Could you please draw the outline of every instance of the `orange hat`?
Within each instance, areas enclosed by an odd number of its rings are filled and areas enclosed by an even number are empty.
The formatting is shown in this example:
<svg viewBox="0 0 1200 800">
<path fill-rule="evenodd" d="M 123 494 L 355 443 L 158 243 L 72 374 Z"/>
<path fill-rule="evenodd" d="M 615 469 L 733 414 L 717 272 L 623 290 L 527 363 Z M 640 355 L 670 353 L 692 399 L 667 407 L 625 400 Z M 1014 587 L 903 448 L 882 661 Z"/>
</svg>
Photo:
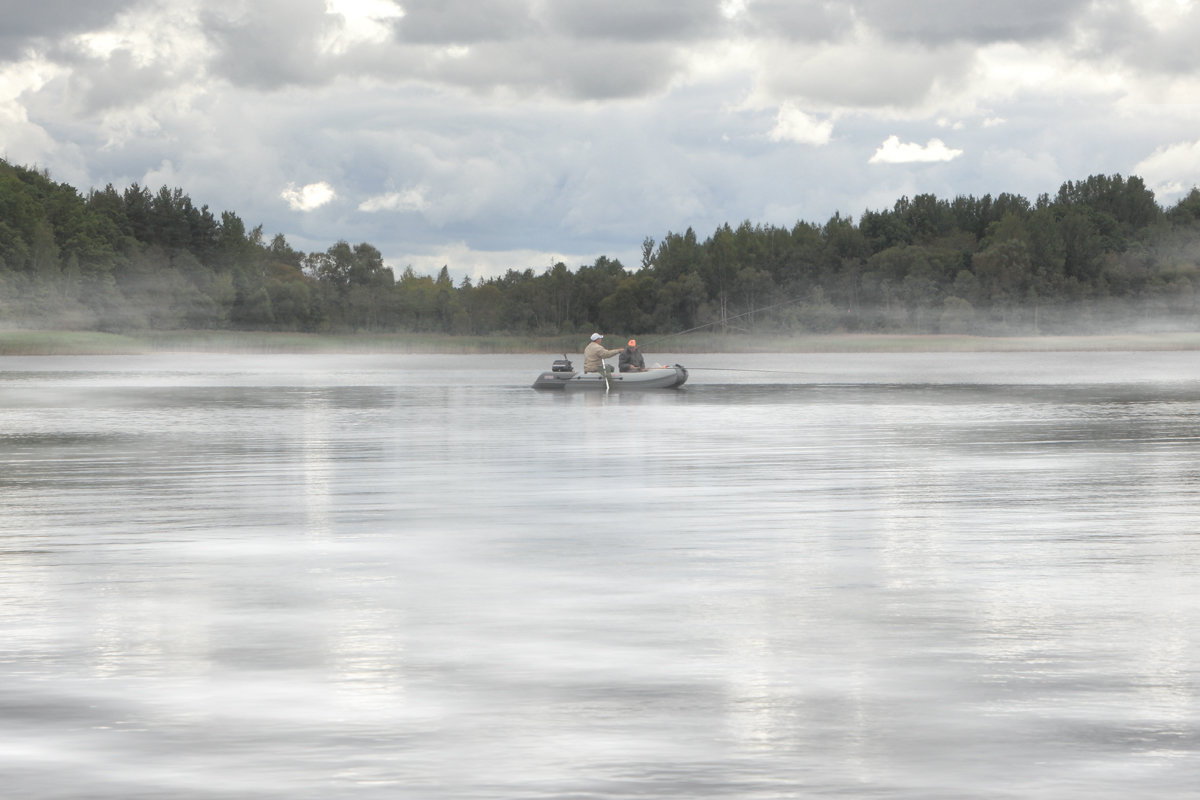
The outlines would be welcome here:
<svg viewBox="0 0 1200 800">
<path fill-rule="evenodd" d="M 632 339 L 630 339 L 628 343 L 629 348 L 630 347 L 636 347 L 636 340 Z"/>
</svg>

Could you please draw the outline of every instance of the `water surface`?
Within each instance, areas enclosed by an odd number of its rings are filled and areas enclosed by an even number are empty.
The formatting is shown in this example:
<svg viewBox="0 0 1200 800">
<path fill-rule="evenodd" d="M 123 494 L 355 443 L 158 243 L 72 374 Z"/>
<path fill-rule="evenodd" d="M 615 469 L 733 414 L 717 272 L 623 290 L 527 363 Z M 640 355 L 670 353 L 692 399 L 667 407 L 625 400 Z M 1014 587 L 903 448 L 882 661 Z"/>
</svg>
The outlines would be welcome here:
<svg viewBox="0 0 1200 800">
<path fill-rule="evenodd" d="M 551 359 L 540 356 L 186 356 L 0 358 L 0 771 L 12 796 L 47 798 L 903 798 L 1188 797 L 1200 783 L 1200 362 L 1189 353 L 660 356 L 693 370 L 684 390 L 605 395 L 533 392 L 528 386 Z"/>
</svg>

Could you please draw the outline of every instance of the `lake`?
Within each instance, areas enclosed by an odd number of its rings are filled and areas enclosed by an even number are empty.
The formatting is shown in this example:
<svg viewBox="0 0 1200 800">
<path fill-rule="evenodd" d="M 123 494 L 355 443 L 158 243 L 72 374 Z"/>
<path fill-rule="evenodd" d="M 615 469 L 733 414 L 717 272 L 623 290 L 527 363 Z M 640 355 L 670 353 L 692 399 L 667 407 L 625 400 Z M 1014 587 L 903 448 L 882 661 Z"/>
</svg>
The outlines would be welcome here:
<svg viewBox="0 0 1200 800">
<path fill-rule="evenodd" d="M 367 355 L 0 357 L 0 769 L 9 796 L 32 798 L 435 798 L 1046 798 L 1194 797 L 1200 774 L 1200 354 L 1171 353 L 647 355 L 647 362 L 685 363 L 692 375 L 683 390 L 620 394 L 535 392 L 528 387 L 553 357 Z"/>
</svg>

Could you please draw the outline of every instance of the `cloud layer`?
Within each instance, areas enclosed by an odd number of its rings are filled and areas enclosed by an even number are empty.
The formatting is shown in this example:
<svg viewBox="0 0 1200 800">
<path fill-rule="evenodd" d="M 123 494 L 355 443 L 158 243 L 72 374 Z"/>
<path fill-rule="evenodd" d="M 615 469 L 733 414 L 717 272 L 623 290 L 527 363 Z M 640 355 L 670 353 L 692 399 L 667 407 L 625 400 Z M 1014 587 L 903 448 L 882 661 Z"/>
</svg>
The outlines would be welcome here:
<svg viewBox="0 0 1200 800">
<path fill-rule="evenodd" d="M 602 253 L 636 265 L 642 239 L 691 226 L 703 237 L 725 221 L 790 225 L 889 205 L 902 194 L 1041 193 L 1094 173 L 1141 173 L 1167 203 L 1200 182 L 1199 76 L 1192 53 L 1200 11 L 1184 0 L 957 2 L 729 0 L 102 0 L 83 5 L 48 2 L 10 6 L 0 36 L 0 142 L 9 161 L 45 166 L 56 178 L 84 188 L 111 184 L 180 185 L 199 203 L 234 211 L 305 249 L 323 249 L 339 238 L 376 244 L 394 267 L 433 271 L 445 263 L 458 275 L 589 262 Z"/>
</svg>

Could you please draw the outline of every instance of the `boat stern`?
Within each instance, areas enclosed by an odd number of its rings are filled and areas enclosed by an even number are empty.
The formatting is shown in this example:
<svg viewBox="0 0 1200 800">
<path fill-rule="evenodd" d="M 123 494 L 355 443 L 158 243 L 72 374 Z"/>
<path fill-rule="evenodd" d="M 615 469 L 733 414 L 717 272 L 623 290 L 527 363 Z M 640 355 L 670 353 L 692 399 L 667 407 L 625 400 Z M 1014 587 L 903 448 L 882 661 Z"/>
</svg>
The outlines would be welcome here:
<svg viewBox="0 0 1200 800">
<path fill-rule="evenodd" d="M 533 383 L 532 388 L 537 389 L 562 390 L 570 380 L 574 378 L 576 373 L 573 371 L 566 372 L 562 371 L 547 371 L 541 373 Z"/>
</svg>

